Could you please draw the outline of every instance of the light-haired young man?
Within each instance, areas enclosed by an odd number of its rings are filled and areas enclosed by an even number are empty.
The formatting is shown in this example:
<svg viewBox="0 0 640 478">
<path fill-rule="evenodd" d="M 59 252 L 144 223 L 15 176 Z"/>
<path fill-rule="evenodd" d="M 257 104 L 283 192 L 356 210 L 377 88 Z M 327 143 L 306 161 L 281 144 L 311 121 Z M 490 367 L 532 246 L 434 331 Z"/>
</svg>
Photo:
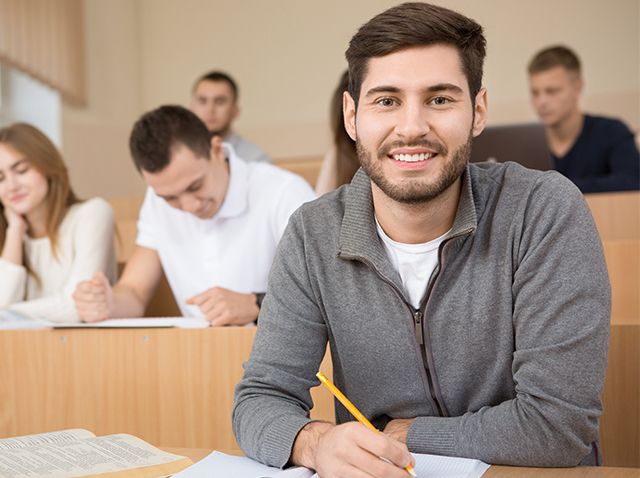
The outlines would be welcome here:
<svg viewBox="0 0 640 478">
<path fill-rule="evenodd" d="M 555 169 L 569 178 L 585 193 L 631 190 L 640 189 L 640 156 L 631 131 L 624 123 L 617 119 L 585 114 L 580 108 L 579 101 L 584 85 L 579 57 L 566 46 L 553 46 L 538 52 L 529 63 L 528 70 L 532 104 L 544 126 L 550 152 Z"/>
</svg>

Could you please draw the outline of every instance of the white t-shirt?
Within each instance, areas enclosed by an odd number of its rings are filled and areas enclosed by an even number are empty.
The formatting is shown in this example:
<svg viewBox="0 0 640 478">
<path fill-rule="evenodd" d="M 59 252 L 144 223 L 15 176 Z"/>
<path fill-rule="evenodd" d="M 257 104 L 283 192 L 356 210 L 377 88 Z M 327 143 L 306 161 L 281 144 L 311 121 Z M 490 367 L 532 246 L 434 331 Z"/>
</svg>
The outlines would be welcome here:
<svg viewBox="0 0 640 478">
<path fill-rule="evenodd" d="M 400 276 L 405 290 L 413 307 L 418 309 L 422 298 L 425 293 L 430 278 L 438 263 L 438 248 L 450 231 L 435 239 L 426 243 L 418 244 L 408 244 L 397 242 L 388 237 L 376 219 L 376 226 L 378 234 L 384 244 L 388 257 Z"/>
<path fill-rule="evenodd" d="M 40 285 L 32 275 L 28 275 L 25 267 L 0 259 L 0 307 L 5 307 L 31 317 L 44 319 L 56 322 L 72 322 L 79 321 L 72 296 L 77 284 L 92 277 L 95 272 L 102 270 L 112 283 L 116 277 L 116 263 L 114 247 L 114 236 L 115 224 L 113 210 L 107 202 L 98 197 L 72 206 L 65 216 L 59 228 L 57 258 L 52 253 L 50 238 L 46 237 L 34 239 L 25 236 L 24 249 L 31 268 L 40 278 Z"/>
<path fill-rule="evenodd" d="M 266 163 L 248 163 L 238 158 L 232 148 L 225 143 L 225 151 L 229 160 L 230 179 L 227 194 L 220 209 L 211 219 L 201 219 L 191 214 L 174 208 L 148 188 L 138 222 L 137 244 L 156 251 L 159 256 L 164 272 L 183 315 L 189 317 L 203 317 L 198 307 L 185 304 L 186 300 L 212 287 L 220 287 L 243 293 L 260 293 L 266 291 L 267 279 L 277 245 L 288 222 L 289 217 L 300 205 L 315 198 L 315 194 L 307 182 L 299 176 Z"/>
</svg>

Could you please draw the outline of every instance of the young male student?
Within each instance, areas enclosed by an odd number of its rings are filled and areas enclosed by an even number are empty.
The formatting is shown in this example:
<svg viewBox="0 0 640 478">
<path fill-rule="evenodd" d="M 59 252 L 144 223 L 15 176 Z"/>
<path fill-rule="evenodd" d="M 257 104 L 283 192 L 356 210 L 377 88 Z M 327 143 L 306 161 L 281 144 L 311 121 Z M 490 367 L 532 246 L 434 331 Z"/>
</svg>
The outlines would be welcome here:
<svg viewBox="0 0 640 478">
<path fill-rule="evenodd" d="M 356 142 L 362 168 L 349 185 L 304 206 L 293 214 L 275 257 L 251 357 L 236 391 L 233 424 L 238 444 L 249 456 L 272 465 L 300 464 L 316 469 L 322 477 L 349 476 L 405 477 L 409 451 L 476 458 L 492 463 L 538 466 L 570 466 L 598 461 L 598 429 L 608 338 L 610 290 L 600 241 L 584 199 L 575 186 L 558 173 L 527 170 L 517 164 L 468 164 L 471 140 L 483 130 L 487 112 L 487 94 L 481 83 L 485 41 L 480 24 L 450 10 L 423 3 L 407 3 L 387 10 L 363 25 L 352 39 L 346 53 L 350 76 L 349 92 L 344 95 L 345 126 Z M 309 420 L 308 413 L 312 405 L 309 389 L 318 384 L 315 376 L 329 340 L 336 386 L 385 434 L 377 434 L 356 422 L 340 404 L 336 404 L 337 425 Z"/>
<path fill-rule="evenodd" d="M 161 276 L 164 271 L 183 316 L 204 317 L 213 325 L 242 325 L 253 321 L 257 318 L 262 297 L 266 289 L 268 272 L 278 243 L 292 212 L 304 202 L 315 198 L 312 189 L 302 178 L 268 164 L 244 162 L 216 136 L 212 138 L 204 125 L 193 113 L 179 106 L 164 106 L 143 115 L 134 125 L 130 140 L 132 159 L 149 187 L 139 216 L 136 246 L 124 269 L 122 276 L 113 289 L 103 275 L 97 275 L 91 280 L 79 284 L 74 294 L 77 311 L 82 320 L 90 322 L 108 318 L 141 316 Z"/>
<path fill-rule="evenodd" d="M 543 50 L 536 54 L 529 64 L 528 69 L 532 104 L 544 126 L 552 159 L 556 169 L 574 182 L 583 193 L 630 190 L 640 189 L 640 156 L 632 133 L 626 125 L 617 119 L 595 116 L 583 113 L 580 108 L 579 101 L 583 86 L 580 61 L 574 52 L 563 46 L 554 46 Z"/>
<path fill-rule="evenodd" d="M 238 85 L 228 74 L 218 71 L 211 71 L 198 79 L 193 88 L 190 108 L 205 124 L 211 133 L 222 137 L 224 142 L 231 144 L 240 157 L 247 161 L 256 161 L 271 162 L 269 156 L 261 150 L 259 146 L 243 138 L 232 130 L 232 124 L 239 114 L 238 95 Z"/>
</svg>

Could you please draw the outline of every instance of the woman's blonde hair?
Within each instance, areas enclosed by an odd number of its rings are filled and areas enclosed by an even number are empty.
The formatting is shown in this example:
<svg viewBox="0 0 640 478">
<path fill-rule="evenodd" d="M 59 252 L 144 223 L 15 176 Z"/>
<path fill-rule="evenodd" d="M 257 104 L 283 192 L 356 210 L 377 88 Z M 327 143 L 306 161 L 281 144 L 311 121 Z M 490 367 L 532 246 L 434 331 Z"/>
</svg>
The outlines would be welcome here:
<svg viewBox="0 0 640 478">
<path fill-rule="evenodd" d="M 68 171 L 58 150 L 48 137 L 32 125 L 24 123 L 16 123 L 0 129 L 0 143 L 9 146 L 23 155 L 26 162 L 37 170 L 47 179 L 48 191 L 45 199 L 46 203 L 47 217 L 46 231 L 50 240 L 53 254 L 56 255 L 59 228 L 70 206 L 79 201 L 71 188 Z M 0 203 L 0 251 L 4 245 L 7 225 L 4 213 L 4 206 Z M 25 260 L 25 266 L 29 269 L 28 265 Z"/>
</svg>

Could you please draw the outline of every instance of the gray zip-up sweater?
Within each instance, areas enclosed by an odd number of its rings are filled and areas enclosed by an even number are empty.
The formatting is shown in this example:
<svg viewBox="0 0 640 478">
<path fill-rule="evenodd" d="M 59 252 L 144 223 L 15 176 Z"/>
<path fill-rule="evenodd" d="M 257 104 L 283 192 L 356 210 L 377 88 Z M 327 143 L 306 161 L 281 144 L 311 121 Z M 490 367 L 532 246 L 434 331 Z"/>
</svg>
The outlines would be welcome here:
<svg viewBox="0 0 640 478">
<path fill-rule="evenodd" d="M 288 462 L 297 432 L 309 422 L 310 388 L 319 384 L 315 376 L 329 340 L 336 384 L 373 423 L 381 427 L 391 418 L 415 418 L 406 441 L 412 452 L 477 458 L 490 463 L 529 466 L 572 466 L 597 462 L 598 423 L 606 362 L 610 309 L 610 289 L 601 244 L 587 205 L 578 189 L 558 173 L 527 170 L 514 163 L 496 165 L 470 164 L 463 176 L 462 191 L 451 235 L 440 245 L 439 264 L 430 280 L 419 310 L 414 310 L 376 232 L 369 178 L 360 170 L 350 185 L 303 206 L 293 215 L 276 254 L 250 360 L 245 365 L 245 376 L 236 388 L 233 426 L 237 441 L 248 456 L 279 468 Z M 354 419 L 340 404 L 336 404 L 337 423 Z"/>
</svg>

